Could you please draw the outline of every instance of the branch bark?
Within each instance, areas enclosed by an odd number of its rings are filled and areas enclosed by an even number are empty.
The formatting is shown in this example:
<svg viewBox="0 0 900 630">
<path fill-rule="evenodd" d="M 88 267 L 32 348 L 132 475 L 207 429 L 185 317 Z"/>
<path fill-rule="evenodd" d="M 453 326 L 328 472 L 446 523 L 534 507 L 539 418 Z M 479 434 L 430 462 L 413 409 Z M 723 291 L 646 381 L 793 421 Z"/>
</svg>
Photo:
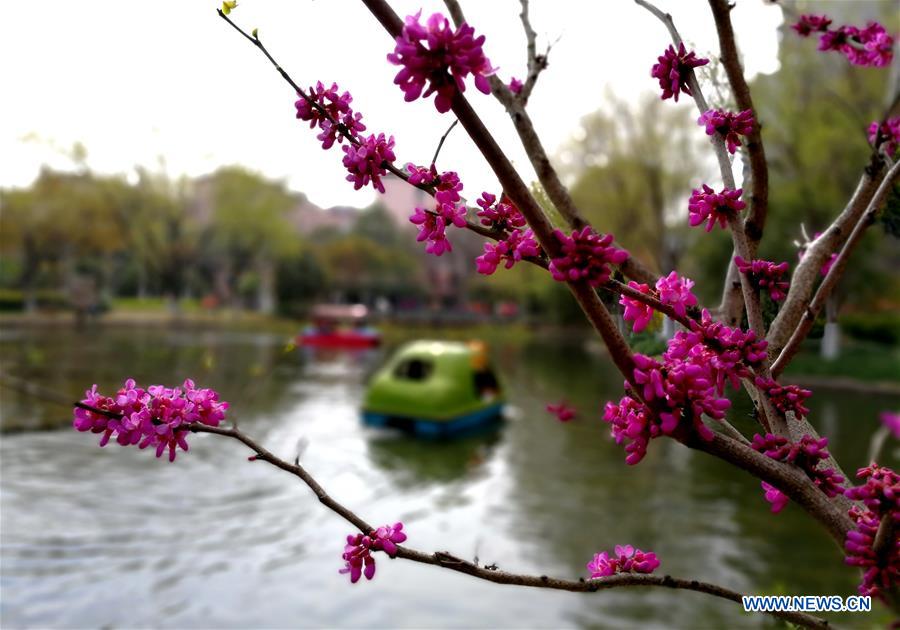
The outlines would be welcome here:
<svg viewBox="0 0 900 630">
<path fill-rule="evenodd" d="M 895 182 L 900 176 L 900 161 L 893 165 L 884 178 L 870 201 L 866 210 L 857 222 L 838 255 L 805 311 L 801 320 L 771 368 L 773 376 L 777 378 L 796 354 L 802 341 L 806 338 L 818 315 L 843 274 L 850 256 L 866 230 L 874 221 L 877 213 L 885 201 Z"/>
</svg>

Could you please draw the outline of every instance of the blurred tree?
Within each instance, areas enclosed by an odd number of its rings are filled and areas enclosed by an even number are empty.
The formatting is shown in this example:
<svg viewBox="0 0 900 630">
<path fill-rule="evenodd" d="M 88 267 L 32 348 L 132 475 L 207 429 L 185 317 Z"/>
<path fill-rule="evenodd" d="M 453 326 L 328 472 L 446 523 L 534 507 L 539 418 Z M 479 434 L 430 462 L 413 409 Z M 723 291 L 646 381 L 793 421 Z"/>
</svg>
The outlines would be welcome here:
<svg viewBox="0 0 900 630">
<path fill-rule="evenodd" d="M 648 94 L 633 105 L 610 96 L 608 106 L 583 119 L 579 134 L 564 150 L 561 157 L 569 173 L 575 177 L 571 195 L 598 229 L 615 233 L 618 241 L 642 259 L 652 261 L 659 272 L 667 272 L 675 268 L 684 249 L 687 232 L 682 205 L 690 191 L 692 182 L 704 168 L 701 156 L 703 136 L 699 134 L 692 112 L 687 105 L 675 107 L 663 102 L 656 95 Z"/>
<path fill-rule="evenodd" d="M 299 243 L 296 229 L 288 222 L 287 214 L 294 206 L 295 200 L 282 183 L 270 181 L 241 167 L 232 166 L 219 169 L 208 178 L 212 189 L 212 221 L 210 227 L 210 245 L 218 261 L 217 288 L 223 299 L 232 298 L 240 293 L 238 283 L 256 294 L 256 307 L 263 312 L 273 312 L 275 307 L 277 260 L 297 254 Z"/>
</svg>

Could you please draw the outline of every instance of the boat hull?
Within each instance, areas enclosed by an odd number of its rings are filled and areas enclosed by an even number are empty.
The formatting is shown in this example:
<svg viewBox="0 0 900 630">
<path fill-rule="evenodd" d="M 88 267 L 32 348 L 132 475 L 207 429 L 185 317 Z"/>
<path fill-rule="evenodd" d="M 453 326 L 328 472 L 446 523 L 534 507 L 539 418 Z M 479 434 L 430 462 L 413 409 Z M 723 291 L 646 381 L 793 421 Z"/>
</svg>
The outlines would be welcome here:
<svg viewBox="0 0 900 630">
<path fill-rule="evenodd" d="M 371 335 L 353 334 L 310 334 L 297 336 L 297 344 L 301 346 L 332 348 L 368 348 L 380 346 L 381 341 L 380 337 Z"/>
<path fill-rule="evenodd" d="M 439 419 L 379 413 L 364 410 L 362 414 L 364 423 L 370 426 L 386 428 L 397 428 L 425 438 L 436 438 L 449 437 L 472 431 L 496 423 L 502 416 L 503 402 L 498 402 L 476 410 L 447 419 Z"/>
</svg>

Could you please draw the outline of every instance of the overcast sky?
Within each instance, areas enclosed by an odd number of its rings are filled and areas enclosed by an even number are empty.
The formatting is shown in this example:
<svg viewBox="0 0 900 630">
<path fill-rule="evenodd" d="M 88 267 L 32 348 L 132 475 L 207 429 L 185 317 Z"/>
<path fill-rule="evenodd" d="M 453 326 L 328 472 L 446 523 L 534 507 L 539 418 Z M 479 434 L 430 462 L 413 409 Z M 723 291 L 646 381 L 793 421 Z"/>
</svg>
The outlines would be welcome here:
<svg viewBox="0 0 900 630">
<path fill-rule="evenodd" d="M 89 167 L 101 173 L 128 173 L 137 164 L 160 170 L 160 157 L 169 176 L 198 175 L 225 164 L 239 163 L 287 183 L 319 205 L 368 205 L 376 195 L 371 188 L 356 192 L 345 179 L 339 147 L 324 152 L 307 126 L 295 119 L 293 92 L 256 49 L 216 16 L 217 2 L 202 0 L 155 0 L 148 2 L 93 0 L 0 1 L 4 31 L 0 41 L 0 186 L 29 185 L 43 163 L 60 168 L 72 167 L 65 154 L 76 141 L 87 147 Z M 384 59 L 394 43 L 359 1 L 350 0 L 243 0 L 231 16 L 248 30 L 256 27 L 267 48 L 300 85 L 335 81 L 350 92 L 370 131 L 394 134 L 399 162 L 427 163 L 453 114 L 438 115 L 431 99 L 408 104 L 392 81 L 397 69 Z M 542 47 L 555 40 L 549 63 L 530 102 L 530 112 L 549 151 L 553 152 L 575 132 L 581 117 L 601 107 L 607 90 L 625 99 L 658 89 L 649 69 L 670 40 L 662 24 L 629 0 L 532 0 L 532 21 Z M 461 0 L 475 33 L 487 35 L 486 52 L 504 80 L 525 75 L 525 51 L 517 0 Z M 758 0 L 738 0 L 733 17 L 748 74 L 777 70 L 777 28 L 782 18 L 781 9 Z M 460 172 L 469 199 L 499 187 L 480 155 L 458 127 L 447 142 L 439 160 L 439 167 Z M 713 23 L 705 0 L 660 0 L 659 6 L 672 12 L 682 34 L 705 57 L 717 50 Z M 535 179 L 501 106 L 470 84 L 467 95 L 527 180 Z M 439 2 L 403 2 L 391 3 L 402 17 L 423 8 L 424 16 L 443 7 Z"/>
</svg>

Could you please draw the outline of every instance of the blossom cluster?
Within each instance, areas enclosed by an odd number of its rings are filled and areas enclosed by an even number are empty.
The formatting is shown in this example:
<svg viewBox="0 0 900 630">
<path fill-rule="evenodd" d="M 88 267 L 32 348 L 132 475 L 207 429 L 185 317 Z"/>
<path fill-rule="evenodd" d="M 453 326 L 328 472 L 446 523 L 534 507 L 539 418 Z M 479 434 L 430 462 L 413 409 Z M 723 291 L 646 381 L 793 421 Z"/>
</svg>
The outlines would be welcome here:
<svg viewBox="0 0 900 630">
<path fill-rule="evenodd" d="M 495 195 L 484 191 L 476 203 L 481 208 L 476 214 L 481 220 L 481 224 L 496 230 L 507 230 L 523 228 L 526 224 L 526 220 L 517 207 L 504 196 L 498 201 Z"/>
<path fill-rule="evenodd" d="M 378 136 L 372 135 L 360 140 L 358 145 L 342 146 L 345 155 L 342 162 L 349 172 L 346 179 L 354 184 L 354 189 L 358 190 L 371 182 L 374 188 L 381 193 L 385 192 L 381 177 L 386 174 L 385 163 L 393 162 L 396 158 L 393 152 L 394 142 L 393 135 L 388 140 L 382 132 Z"/>
<path fill-rule="evenodd" d="M 853 65 L 873 67 L 882 67 L 890 64 L 893 57 L 893 39 L 882 25 L 871 20 L 864 29 L 847 24 L 831 30 L 832 20 L 825 15 L 803 14 L 792 27 L 801 37 L 807 37 L 813 33 L 821 33 L 818 50 L 823 51 L 836 51 L 842 53 Z"/>
<path fill-rule="evenodd" d="M 706 440 L 712 439 L 713 433 L 702 421 L 703 414 L 721 421 L 731 402 L 723 396 L 726 382 L 739 389 L 741 379 L 752 375 L 752 368 L 758 367 L 766 358 L 767 341 L 758 338 L 753 331 L 744 331 L 713 321 L 708 311 L 703 309 L 700 321 L 690 320 L 690 330 L 678 332 L 669 342 L 661 362 L 639 354 L 635 355 L 634 384 L 639 387 L 642 400 L 628 394 L 617 403 L 607 402 L 603 419 L 611 425 L 611 432 L 617 444 L 626 443 L 626 464 L 636 464 L 644 458 L 649 440 L 665 435 L 682 439 L 693 433 Z"/>
<path fill-rule="evenodd" d="M 739 256 L 735 256 L 735 263 L 740 272 L 746 274 L 757 287 L 767 290 L 772 300 L 777 301 L 783 300 L 786 296 L 789 288 L 789 282 L 785 279 L 789 266 L 787 262 L 777 264 L 771 261 L 761 260 L 748 261 Z"/>
<path fill-rule="evenodd" d="M 753 131 L 754 119 L 751 110 L 744 110 L 738 113 L 717 109 L 712 109 L 703 113 L 698 119 L 698 124 L 706 127 L 706 134 L 711 136 L 717 133 L 724 139 L 729 153 L 735 154 L 737 147 L 742 146 L 739 136 L 747 136 Z"/>
<path fill-rule="evenodd" d="M 349 92 L 345 91 L 340 95 L 337 83 L 334 83 L 327 89 L 320 80 L 316 85 L 310 87 L 306 97 L 302 97 L 295 102 L 296 118 L 310 122 L 310 128 L 320 127 L 321 133 L 316 136 L 322 143 L 322 149 L 329 149 L 335 142 L 342 143 L 344 139 L 341 128 L 349 135 L 354 138 L 358 137 L 366 128 L 362 121 L 362 114 L 353 111 L 350 105 L 353 99 Z"/>
<path fill-rule="evenodd" d="M 591 579 L 605 577 L 620 573 L 627 573 L 632 572 L 649 574 L 659 567 L 660 563 L 655 553 L 651 552 L 644 552 L 629 545 L 616 545 L 612 556 L 606 551 L 595 554 L 592 560 L 586 565 Z"/>
<path fill-rule="evenodd" d="M 645 457 L 649 440 L 665 435 L 682 437 L 692 430 L 704 439 L 712 439 L 712 432 L 702 423 L 702 414 L 718 419 L 724 418 L 724 414 L 731 404 L 726 398 L 717 395 L 709 364 L 696 363 L 692 360 L 668 360 L 663 364 L 645 355 L 635 354 L 634 382 L 642 389 L 643 402 L 629 394 L 616 403 L 608 402 L 605 407 L 603 419 L 611 425 L 611 432 L 617 444 L 625 442 L 626 464 L 633 465 L 638 463 Z"/>
<path fill-rule="evenodd" d="M 744 190 L 724 188 L 718 193 L 704 183 L 701 189 L 694 189 L 688 203 L 689 216 L 689 223 L 693 228 L 707 221 L 706 230 L 709 233 L 717 222 L 723 229 L 727 227 L 729 219 L 747 207 L 745 203 L 740 198 Z"/>
<path fill-rule="evenodd" d="M 674 102 L 678 102 L 680 91 L 692 97 L 692 93 L 688 81 L 688 77 L 692 69 L 709 63 L 709 59 L 697 57 L 694 51 L 687 52 L 683 43 L 680 43 L 677 52 L 671 44 L 658 59 L 658 63 L 654 64 L 651 70 L 651 77 L 659 79 L 659 85 L 662 90 L 662 100 L 674 98 Z"/>
<path fill-rule="evenodd" d="M 145 389 L 137 387 L 135 380 L 128 378 L 112 398 L 98 393 L 96 384 L 85 392 L 85 398 L 79 402 L 83 407 L 74 408 L 73 426 L 77 431 L 101 433 L 100 446 L 105 446 L 114 436 L 116 442 L 122 446 L 135 445 L 142 449 L 150 447 L 155 448 L 158 458 L 168 449 L 170 462 L 175 460 L 177 448 L 188 451 L 186 436 L 188 430 L 187 425 L 196 422 L 217 427 L 224 419 L 229 403 L 219 400 L 218 393 L 211 389 L 200 389 L 189 379 L 184 381 L 183 388 L 168 388 L 161 385 L 152 385 Z"/>
<path fill-rule="evenodd" d="M 392 557 L 396 556 L 398 549 L 396 545 L 403 542 L 408 538 L 402 530 L 404 525 L 399 522 L 392 525 L 383 525 L 366 536 L 360 533 L 348 535 L 342 558 L 345 562 L 345 566 L 338 571 L 343 574 L 350 573 L 351 583 L 356 583 L 363 574 L 369 581 L 373 578 L 376 570 L 374 557 L 371 552 L 381 550 Z"/>
<path fill-rule="evenodd" d="M 561 255 L 551 259 L 549 269 L 553 279 L 560 282 L 584 280 L 593 287 L 599 287 L 609 280 L 611 273 L 610 264 L 621 264 L 629 257 L 628 252 L 612 246 L 613 234 L 601 235 L 588 226 L 578 230 L 574 230 L 571 235 L 567 235 L 560 230 L 554 230 L 553 235 L 559 244 Z"/>
<path fill-rule="evenodd" d="M 409 182 L 415 185 L 428 185 L 434 187 L 436 204 L 434 211 L 430 211 L 426 208 L 416 207 L 409 221 L 419 227 L 418 241 L 427 241 L 426 252 L 439 256 L 448 251 L 452 251 L 452 246 L 446 235 L 446 228 L 450 225 L 461 228 L 466 226 L 466 207 L 461 201 L 460 191 L 464 188 L 456 172 L 448 171 L 438 174 L 433 165 L 429 168 L 407 164 L 406 168 L 409 174 Z"/>
<path fill-rule="evenodd" d="M 883 124 L 876 121 L 872 122 L 868 128 L 868 138 L 870 143 L 874 146 L 880 146 L 888 156 L 894 156 L 900 144 L 900 117 L 888 118 Z"/>
<path fill-rule="evenodd" d="M 809 410 L 803 403 L 812 395 L 811 391 L 795 385 L 782 385 L 770 377 L 756 376 L 755 383 L 760 389 L 765 392 L 776 409 L 782 414 L 793 412 L 798 418 L 802 418 L 809 414 Z"/>
<path fill-rule="evenodd" d="M 541 249 L 531 229 L 523 229 L 526 225 L 525 218 L 515 205 L 504 195 L 498 201 L 496 196 L 484 191 L 476 203 L 481 208 L 477 213 L 482 225 L 497 231 L 507 232 L 505 236 L 495 243 L 484 243 L 484 253 L 476 259 L 478 273 L 489 275 L 493 273 L 501 262 L 505 262 L 504 266 L 508 269 L 524 258 L 540 256 Z"/>
<path fill-rule="evenodd" d="M 865 507 L 853 506 L 848 512 L 856 527 L 849 531 L 845 540 L 846 563 L 860 568 L 864 571 L 863 578 L 858 590 L 861 595 L 878 596 L 900 581 L 900 538 L 896 534 L 884 540 L 883 549 L 875 549 L 880 527 L 895 532 L 900 525 L 900 476 L 889 468 L 873 464 L 857 471 L 857 477 L 865 479 L 864 485 L 845 489 L 845 496 L 856 501 L 862 501 Z"/>
<path fill-rule="evenodd" d="M 830 457 L 827 448 L 828 438 L 815 439 L 806 434 L 797 442 L 790 442 L 787 438 L 769 433 L 764 436 L 755 433 L 751 444 L 752 448 L 777 461 L 793 464 L 801 468 L 819 489 L 831 498 L 843 493 L 844 489 L 841 485 L 845 479 L 832 468 L 820 468 L 819 464 Z M 776 512 L 781 510 L 787 502 L 787 498 L 773 486 L 764 485 L 766 500 L 772 503 L 772 511 Z"/>
<path fill-rule="evenodd" d="M 327 88 L 320 80 L 295 102 L 296 118 L 310 122 L 310 128 L 319 127 L 320 133 L 316 136 L 322 143 L 322 149 L 329 149 L 337 142 L 342 145 L 344 156 L 342 162 L 348 172 L 346 179 L 354 184 L 357 190 L 370 183 L 381 193 L 385 191 L 381 178 L 387 173 L 386 165 L 395 160 L 393 135 L 386 139 L 385 134 L 362 136 L 367 127 L 362 123 L 362 115 L 351 108 L 352 96 L 346 91 L 340 94 L 336 82 Z M 349 138 L 348 144 L 343 144 L 344 138 Z"/>
<path fill-rule="evenodd" d="M 433 13 L 423 25 L 420 21 L 421 15 L 421 10 L 413 16 L 407 16 L 400 33 L 397 37 L 394 52 L 386 56 L 389 62 L 402 67 L 393 80 L 401 89 L 407 102 L 413 101 L 422 96 L 426 98 L 435 93 L 435 108 L 442 113 L 449 111 L 455 92 L 465 92 L 464 80 L 470 73 L 474 78 L 475 86 L 485 94 L 491 93 L 488 78 L 495 71 L 483 51 L 484 35 L 474 37 L 474 28 L 464 23 L 454 30 L 446 17 L 439 13 Z"/>
<path fill-rule="evenodd" d="M 656 297 L 662 303 L 672 307 L 676 314 L 682 318 L 686 316 L 688 308 L 696 306 L 698 302 L 696 296 L 690 291 L 695 282 L 685 277 L 680 276 L 673 270 L 668 276 L 664 276 L 657 280 L 655 287 L 656 291 L 655 295 L 646 284 L 641 284 L 634 281 L 629 281 L 628 286 L 650 296 Z M 620 298 L 620 304 L 624 307 L 623 318 L 627 321 L 633 321 L 633 331 L 637 333 L 644 330 L 652 318 L 653 314 L 653 308 L 638 299 L 622 294 Z"/>
<path fill-rule="evenodd" d="M 539 256 L 541 249 L 535 238 L 532 229 L 526 230 L 513 230 L 503 239 L 495 243 L 490 242 L 484 243 L 484 253 L 475 259 L 478 273 L 489 275 L 493 274 L 502 261 L 508 270 L 524 258 L 531 258 Z"/>
</svg>

